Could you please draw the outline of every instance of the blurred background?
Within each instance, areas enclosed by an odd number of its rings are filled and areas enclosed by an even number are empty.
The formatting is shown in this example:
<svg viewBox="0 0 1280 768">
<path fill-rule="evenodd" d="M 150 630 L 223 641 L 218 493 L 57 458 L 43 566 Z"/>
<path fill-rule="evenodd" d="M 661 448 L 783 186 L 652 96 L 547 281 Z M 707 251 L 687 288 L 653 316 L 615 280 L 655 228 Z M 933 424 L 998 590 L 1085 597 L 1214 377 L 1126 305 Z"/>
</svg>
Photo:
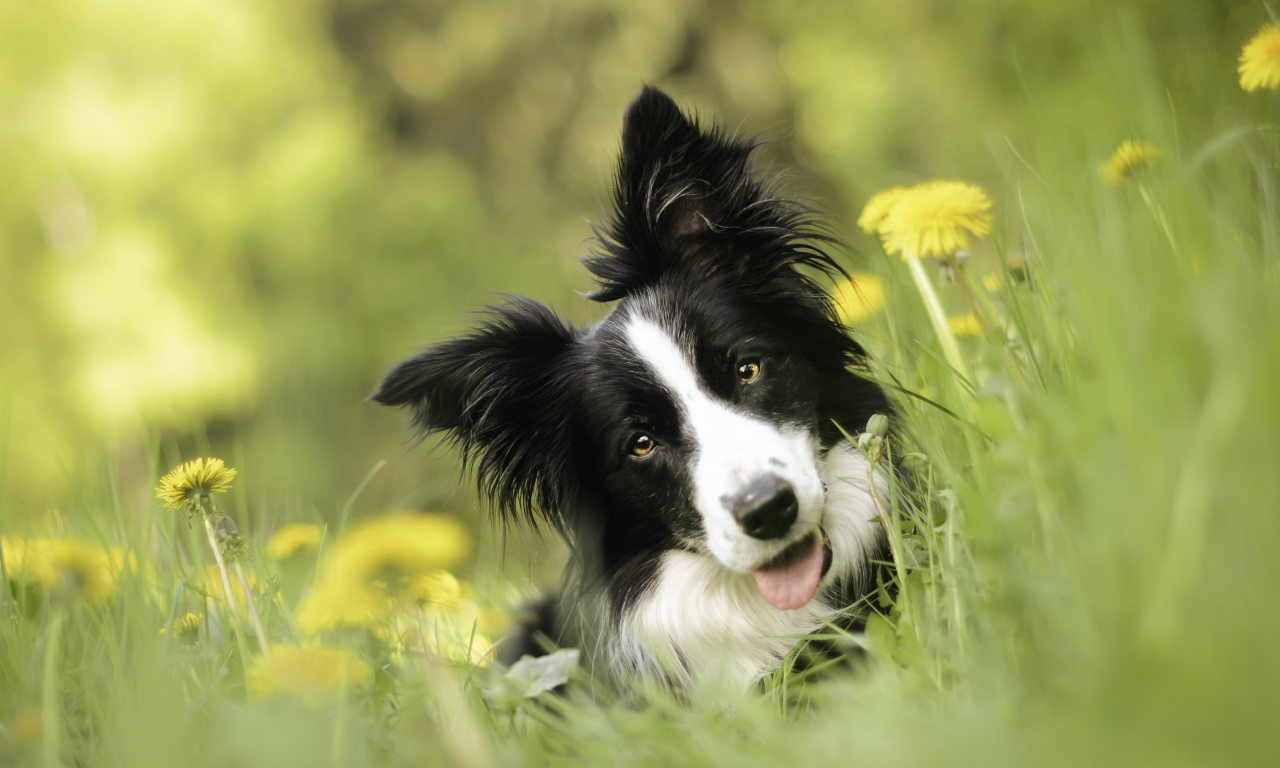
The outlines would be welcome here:
<svg viewBox="0 0 1280 768">
<path fill-rule="evenodd" d="M 1017 210 L 1002 179 L 1027 134 L 1102 158 L 1122 139 L 1170 129 L 1129 123 L 1132 115 L 1177 114 L 1208 135 L 1244 103 L 1233 68 L 1239 47 L 1267 17 L 1262 5 L 1215 0 L 894 2 L 669 0 L 615 1 L 286 0 L 49 0 L 0 6 L 0 521 L 36 518 L 110 491 L 125 509 L 146 507 L 154 472 L 198 455 L 219 455 L 242 470 L 239 492 L 259 522 L 337 517 L 364 477 L 385 461 L 354 505 L 359 509 L 414 508 L 479 516 L 469 483 L 458 484 L 453 455 L 409 444 L 400 415 L 363 401 L 390 364 L 467 326 L 470 311 L 508 292 L 530 295 L 583 324 L 606 311 L 579 296 L 589 285 L 579 262 L 609 184 L 623 110 L 643 82 L 656 83 L 706 120 L 773 140 L 760 155 L 766 165 L 789 169 L 794 190 L 827 210 L 850 246 L 839 256 L 852 270 L 880 253 L 852 224 L 868 195 L 888 185 L 950 174 L 986 185 L 1005 217 Z M 1157 102 L 1152 109 L 1118 110 L 1138 83 Z M 1220 67 L 1166 66 L 1193 57 Z M 1080 184 L 1096 184 L 1095 166 L 1080 170 Z M 1203 77 L 1194 89 L 1176 78 Z"/>
</svg>

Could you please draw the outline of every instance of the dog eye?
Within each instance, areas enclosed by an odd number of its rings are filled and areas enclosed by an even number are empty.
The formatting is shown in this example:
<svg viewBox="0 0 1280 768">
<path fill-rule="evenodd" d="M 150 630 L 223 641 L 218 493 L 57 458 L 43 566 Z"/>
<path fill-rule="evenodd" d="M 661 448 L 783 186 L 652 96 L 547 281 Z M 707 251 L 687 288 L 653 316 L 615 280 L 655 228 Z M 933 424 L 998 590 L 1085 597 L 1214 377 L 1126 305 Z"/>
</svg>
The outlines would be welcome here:
<svg viewBox="0 0 1280 768">
<path fill-rule="evenodd" d="M 649 454 L 656 448 L 657 444 L 652 438 L 646 435 L 639 435 L 634 438 L 631 447 L 631 452 L 637 456 L 645 456 Z"/>
<path fill-rule="evenodd" d="M 758 362 L 754 361 L 747 361 L 739 365 L 737 372 L 739 378 L 742 383 L 749 383 L 756 379 L 760 372 L 760 366 Z"/>
</svg>

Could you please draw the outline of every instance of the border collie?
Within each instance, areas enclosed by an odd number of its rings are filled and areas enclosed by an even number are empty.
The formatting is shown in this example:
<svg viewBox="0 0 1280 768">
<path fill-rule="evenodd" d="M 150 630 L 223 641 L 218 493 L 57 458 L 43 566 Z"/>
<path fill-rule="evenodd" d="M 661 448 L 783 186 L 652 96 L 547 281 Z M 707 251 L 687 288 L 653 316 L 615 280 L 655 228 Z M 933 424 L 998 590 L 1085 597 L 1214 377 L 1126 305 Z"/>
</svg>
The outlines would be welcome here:
<svg viewBox="0 0 1280 768">
<path fill-rule="evenodd" d="M 751 167 L 755 143 L 698 124 L 658 89 L 646 86 L 626 111 L 614 199 L 586 265 L 599 286 L 590 299 L 616 303 L 604 319 L 590 328 L 572 328 L 541 304 L 519 297 L 492 308 L 477 329 L 406 359 L 385 376 L 372 400 L 409 409 L 418 431 L 448 433 L 501 518 L 549 523 L 567 540 L 572 553 L 563 589 L 539 606 L 521 637 L 508 639 L 508 662 L 543 643 L 581 648 L 593 672 L 623 685 L 638 678 L 682 688 L 713 672 L 746 688 L 779 667 L 799 637 L 850 614 L 851 605 L 875 591 L 874 560 L 886 560 L 885 541 L 868 489 L 865 460 L 840 434 L 861 431 L 874 413 L 891 414 L 883 389 L 850 369 L 866 369 L 863 349 L 845 332 L 816 276 L 843 272 L 822 247 L 830 242 L 807 207 L 780 197 Z"/>
</svg>

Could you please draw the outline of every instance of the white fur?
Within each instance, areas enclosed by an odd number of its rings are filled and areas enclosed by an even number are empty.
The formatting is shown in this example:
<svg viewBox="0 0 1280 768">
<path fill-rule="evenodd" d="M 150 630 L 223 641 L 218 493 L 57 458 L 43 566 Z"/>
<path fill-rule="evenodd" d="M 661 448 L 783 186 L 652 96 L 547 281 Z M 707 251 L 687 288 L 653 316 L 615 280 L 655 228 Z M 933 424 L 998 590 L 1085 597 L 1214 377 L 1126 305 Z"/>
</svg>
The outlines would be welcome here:
<svg viewBox="0 0 1280 768">
<path fill-rule="evenodd" d="M 750 573 L 777 556 L 788 547 L 812 533 L 821 520 L 824 498 L 817 465 L 817 447 L 814 439 L 806 430 L 785 428 L 739 410 L 705 392 L 681 348 L 662 327 L 645 317 L 632 317 L 626 328 L 627 339 L 634 350 L 650 367 L 679 405 L 693 440 L 692 477 L 694 504 L 703 521 L 707 547 L 723 567 L 750 577 Z M 747 536 L 723 500 L 738 495 L 749 482 L 763 475 L 776 475 L 791 484 L 798 500 L 798 516 L 787 538 L 764 541 Z M 760 375 L 768 376 L 767 367 Z"/>
<path fill-rule="evenodd" d="M 759 593 L 751 574 L 729 569 L 711 555 L 673 550 L 664 555 L 654 584 L 622 620 L 616 641 L 609 644 L 611 665 L 623 679 L 635 675 L 660 680 L 671 678 L 681 686 L 712 677 L 744 690 L 778 667 L 798 636 L 811 633 L 848 607 L 836 604 L 831 588 L 839 577 L 859 578 L 870 565 L 867 559 L 879 533 L 875 509 L 867 488 L 866 460 L 851 446 L 842 444 L 831 449 L 821 464 L 821 477 L 827 488 L 820 520 L 832 550 L 832 564 L 812 602 L 797 610 L 783 611 L 770 606 Z M 888 498 L 884 476 L 877 475 L 877 495 Z"/>
</svg>

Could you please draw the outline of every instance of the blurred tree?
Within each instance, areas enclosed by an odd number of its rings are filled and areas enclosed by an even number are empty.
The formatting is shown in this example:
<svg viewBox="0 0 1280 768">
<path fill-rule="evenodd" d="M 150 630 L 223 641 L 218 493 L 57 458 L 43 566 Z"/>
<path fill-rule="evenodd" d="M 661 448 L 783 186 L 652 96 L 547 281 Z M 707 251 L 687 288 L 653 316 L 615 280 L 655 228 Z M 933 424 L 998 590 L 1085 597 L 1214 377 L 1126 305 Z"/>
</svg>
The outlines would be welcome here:
<svg viewBox="0 0 1280 768">
<path fill-rule="evenodd" d="M 246 482 L 275 515 L 285 504 L 331 512 L 379 457 L 394 463 L 368 504 L 422 504 L 468 510 L 472 497 L 454 494 L 451 458 L 407 459 L 399 418 L 360 402 L 389 363 L 465 324 L 467 311 L 506 291 L 530 294 L 584 323 L 604 311 L 574 296 L 588 284 L 576 262 L 608 182 L 623 109 L 643 81 L 657 83 L 707 119 L 773 139 L 761 159 L 783 170 L 800 160 L 812 174 L 792 185 L 847 222 L 869 193 L 887 184 L 950 173 L 998 187 L 1003 144 L 1033 130 L 1105 150 L 1127 136 L 1171 134 L 1171 125 L 1133 126 L 1119 106 L 1132 90 L 1099 81 L 1094 39 L 1117 33 L 1161 42 L 1124 64 L 1136 79 L 1162 81 L 1163 61 L 1192 54 L 1223 63 L 1223 88 L 1233 87 L 1232 53 L 1262 19 L 1255 10 L 1217 0 L 1196 3 L 988 0 L 960 7 L 914 0 L 895 3 L 682 1 L 288 0 L 279 3 L 52 0 L 0 5 L 0 379 L 0 489 L 17 506 L 72 497 L 67 483 L 90 482 L 103 454 L 137 480 L 148 471 L 144 448 L 159 436 L 168 461 L 196 454 L 206 434 L 225 456 L 243 449 Z M 1147 114 L 1190 114 L 1202 107 L 1177 97 Z M 1091 134 L 1057 133 L 1066 124 L 1092 126 Z"/>
</svg>

